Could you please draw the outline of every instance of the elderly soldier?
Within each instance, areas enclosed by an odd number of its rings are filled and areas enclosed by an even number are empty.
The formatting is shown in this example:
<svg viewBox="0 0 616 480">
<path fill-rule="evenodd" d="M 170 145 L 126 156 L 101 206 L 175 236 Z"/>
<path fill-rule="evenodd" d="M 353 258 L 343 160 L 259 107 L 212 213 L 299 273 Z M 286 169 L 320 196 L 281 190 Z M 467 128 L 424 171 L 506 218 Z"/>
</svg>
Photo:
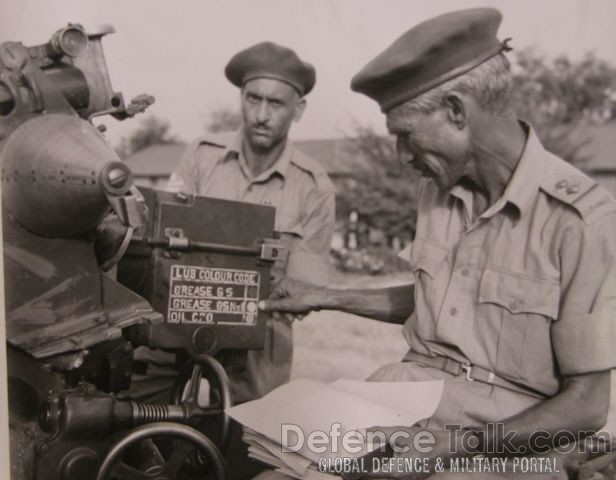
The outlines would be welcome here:
<svg viewBox="0 0 616 480">
<path fill-rule="evenodd" d="M 293 50 L 265 41 L 236 54 L 226 66 L 225 73 L 229 81 L 241 89 L 241 107 L 243 118 L 243 127 L 226 146 L 218 138 L 202 137 L 189 145 L 170 180 L 168 189 L 212 197 L 276 206 L 276 226 L 290 250 L 291 274 L 301 278 L 309 278 L 319 284 L 327 284 L 327 259 L 334 227 L 334 189 L 326 173 L 318 163 L 295 148 L 287 138 L 292 122 L 300 120 L 306 106 L 305 95 L 311 91 L 315 83 L 315 70 L 311 65 L 300 60 Z M 259 397 L 281 384 L 289 380 L 292 358 L 292 332 L 290 323 L 284 318 L 270 319 L 265 350 L 248 352 L 246 361 L 222 360 L 230 368 L 240 363 L 240 371 L 229 370 L 235 401 L 243 401 Z"/>
<path fill-rule="evenodd" d="M 605 424 L 610 392 L 610 369 L 616 366 L 614 315 L 616 311 L 616 204 L 603 188 L 567 163 L 543 149 L 531 126 L 515 118 L 510 105 L 511 74 L 504 52 L 509 48 L 495 37 L 502 16 L 494 9 L 474 9 L 445 14 L 421 23 L 404 34 L 353 78 L 351 88 L 376 100 L 386 115 L 388 130 L 396 137 L 400 160 L 422 172 L 416 237 L 409 255 L 415 278 L 414 286 L 362 291 L 325 289 L 287 282 L 278 293 L 285 298 L 267 302 L 268 309 L 304 312 L 315 309 L 337 309 L 389 322 L 404 323 L 403 331 L 410 348 L 401 363 L 383 367 L 372 376 L 373 381 L 444 379 L 444 392 L 436 413 L 422 426 L 432 432 L 437 442 L 429 455 L 411 450 L 407 455 L 445 459 L 478 453 L 508 455 L 542 451 L 568 440 L 572 442 Z M 414 478 L 411 473 L 381 474 L 376 477 Z M 453 435 L 450 423 L 471 431 Z M 503 423 L 497 436 L 491 423 Z M 405 429 L 412 436 L 419 426 Z M 473 473 L 472 478 L 489 478 Z"/>
</svg>

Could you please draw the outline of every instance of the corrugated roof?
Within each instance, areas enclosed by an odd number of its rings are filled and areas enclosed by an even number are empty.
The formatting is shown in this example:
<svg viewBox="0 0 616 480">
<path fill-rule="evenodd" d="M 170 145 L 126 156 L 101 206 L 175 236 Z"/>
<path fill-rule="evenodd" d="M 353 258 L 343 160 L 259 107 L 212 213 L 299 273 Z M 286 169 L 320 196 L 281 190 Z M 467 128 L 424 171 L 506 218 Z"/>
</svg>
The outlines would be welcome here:
<svg viewBox="0 0 616 480">
<path fill-rule="evenodd" d="M 306 140 L 294 141 L 294 145 L 307 155 L 320 162 L 328 174 L 341 176 L 344 175 L 351 175 L 357 171 L 358 164 L 365 161 L 351 154 L 353 139 L 342 138 L 344 139 Z"/>
<path fill-rule="evenodd" d="M 145 148 L 127 157 L 124 161 L 130 166 L 131 170 L 135 176 L 160 177 L 168 177 L 174 169 L 186 146 L 183 142 L 176 144 L 156 144 Z"/>
</svg>

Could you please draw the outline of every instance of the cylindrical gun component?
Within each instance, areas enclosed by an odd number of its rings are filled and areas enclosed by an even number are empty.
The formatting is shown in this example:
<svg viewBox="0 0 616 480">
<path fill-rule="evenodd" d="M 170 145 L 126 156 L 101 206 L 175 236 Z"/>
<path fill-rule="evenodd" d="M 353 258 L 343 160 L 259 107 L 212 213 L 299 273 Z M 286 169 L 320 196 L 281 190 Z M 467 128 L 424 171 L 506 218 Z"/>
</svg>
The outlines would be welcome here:
<svg viewBox="0 0 616 480">
<path fill-rule="evenodd" d="M 187 416 L 184 410 L 181 406 L 172 405 L 150 404 L 132 402 L 132 412 L 133 425 L 140 425 L 148 423 L 153 423 L 163 421 L 170 421 L 181 422 L 186 421 Z"/>
<path fill-rule="evenodd" d="M 40 236 L 62 238 L 75 236 L 88 232 L 98 225 L 111 206 L 107 197 L 111 190 L 123 192 L 127 191 L 132 178 L 123 183 L 122 187 L 117 189 L 110 185 L 103 184 L 109 177 L 101 178 L 101 171 L 113 171 L 119 164 L 128 176 L 131 170 L 119 161 L 118 156 L 92 125 L 76 116 L 62 113 L 54 113 L 32 118 L 19 126 L 6 140 L 0 155 L 0 163 L 2 167 L 2 193 L 6 208 L 23 227 Z"/>
<path fill-rule="evenodd" d="M 145 237 L 144 241 L 146 245 L 151 247 L 166 248 L 171 250 L 198 251 L 202 251 L 227 254 L 251 256 L 258 256 L 261 251 L 259 247 L 245 247 L 197 241 L 193 241 L 185 238 L 181 239 L 166 237 Z"/>
<path fill-rule="evenodd" d="M 59 430 L 64 438 L 77 439 L 88 438 L 93 436 L 103 438 L 113 432 L 118 430 L 161 421 L 184 422 L 189 421 L 189 413 L 180 405 L 147 404 L 128 400 L 120 400 L 108 395 L 93 395 L 76 393 L 67 395 L 58 402 L 51 401 L 43 404 L 39 417 L 39 424 L 44 431 L 51 432 Z"/>
<path fill-rule="evenodd" d="M 66 55 L 72 57 L 78 57 L 84 53 L 88 45 L 88 37 L 81 27 L 74 25 L 69 25 L 69 26 L 59 30 L 53 35 L 49 43 L 49 53 L 57 55 Z"/>
</svg>

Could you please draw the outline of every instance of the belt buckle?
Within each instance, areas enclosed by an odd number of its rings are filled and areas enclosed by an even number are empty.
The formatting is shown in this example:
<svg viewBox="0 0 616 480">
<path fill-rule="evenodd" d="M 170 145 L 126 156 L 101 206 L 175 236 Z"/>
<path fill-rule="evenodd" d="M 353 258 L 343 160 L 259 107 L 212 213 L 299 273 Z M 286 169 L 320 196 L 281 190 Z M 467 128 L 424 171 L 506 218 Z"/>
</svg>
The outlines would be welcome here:
<svg viewBox="0 0 616 480">
<path fill-rule="evenodd" d="M 465 377 L 467 381 L 471 382 L 475 381 L 475 379 L 471 377 L 472 367 L 473 366 L 467 363 L 468 364 L 461 364 L 461 368 L 465 373 Z"/>
</svg>

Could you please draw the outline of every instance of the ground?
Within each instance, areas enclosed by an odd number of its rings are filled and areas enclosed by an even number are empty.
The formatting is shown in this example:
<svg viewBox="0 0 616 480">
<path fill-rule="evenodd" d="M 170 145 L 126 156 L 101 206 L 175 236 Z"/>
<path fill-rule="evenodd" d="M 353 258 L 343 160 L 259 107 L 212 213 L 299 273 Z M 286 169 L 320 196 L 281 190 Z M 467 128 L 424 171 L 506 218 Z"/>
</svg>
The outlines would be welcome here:
<svg viewBox="0 0 616 480">
<path fill-rule="evenodd" d="M 292 370 L 292 378 L 310 378 L 325 381 L 331 381 L 338 378 L 363 379 L 382 365 L 399 361 L 408 349 L 407 345 L 402 335 L 400 325 L 392 325 L 352 315 L 329 311 L 313 312 L 301 321 L 294 323 L 294 358 Z M 336 274 L 333 286 L 365 288 L 399 284 L 409 280 L 407 274 L 383 276 L 352 275 Z"/>
</svg>

